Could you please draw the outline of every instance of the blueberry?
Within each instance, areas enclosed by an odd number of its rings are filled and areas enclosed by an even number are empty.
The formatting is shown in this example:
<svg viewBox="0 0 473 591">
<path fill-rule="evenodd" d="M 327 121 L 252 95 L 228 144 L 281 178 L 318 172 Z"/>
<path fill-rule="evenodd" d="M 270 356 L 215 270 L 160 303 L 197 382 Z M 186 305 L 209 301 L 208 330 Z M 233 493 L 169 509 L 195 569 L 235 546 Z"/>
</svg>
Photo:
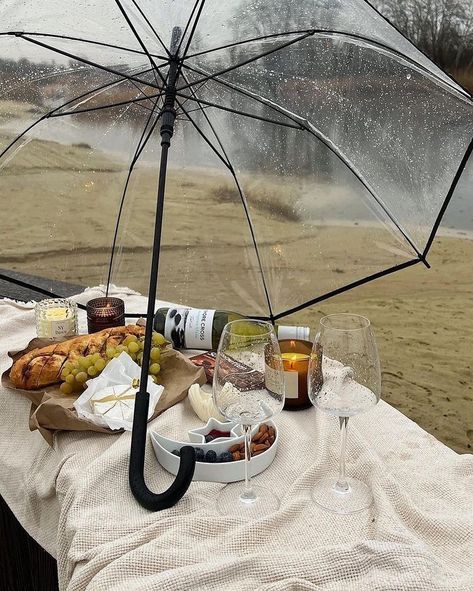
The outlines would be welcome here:
<svg viewBox="0 0 473 591">
<path fill-rule="evenodd" d="M 232 455 L 229 451 L 224 451 L 226 452 L 221 453 L 218 460 L 220 462 L 229 462 L 233 460 L 233 456 Z"/>
<path fill-rule="evenodd" d="M 180 457 L 180 450 L 176 449 L 175 448 L 172 452 L 172 454 L 177 456 Z"/>
<path fill-rule="evenodd" d="M 205 461 L 211 463 L 215 463 L 217 460 L 217 455 L 215 451 L 213 450 L 208 450 L 205 455 Z"/>
<path fill-rule="evenodd" d="M 200 462 L 204 461 L 204 450 L 201 448 L 197 447 L 196 449 L 195 447 L 195 459 Z"/>
</svg>

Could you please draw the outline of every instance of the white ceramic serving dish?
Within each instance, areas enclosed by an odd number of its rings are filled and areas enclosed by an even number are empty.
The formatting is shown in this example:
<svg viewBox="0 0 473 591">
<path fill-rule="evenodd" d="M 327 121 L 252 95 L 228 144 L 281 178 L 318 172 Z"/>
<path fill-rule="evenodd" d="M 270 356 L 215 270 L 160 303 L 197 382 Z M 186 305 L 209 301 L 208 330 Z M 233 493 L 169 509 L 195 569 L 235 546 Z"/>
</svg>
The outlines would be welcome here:
<svg viewBox="0 0 473 591">
<path fill-rule="evenodd" d="M 228 450 L 232 446 L 243 441 L 243 436 L 227 438 L 220 438 L 208 443 L 177 441 L 163 436 L 151 430 L 150 435 L 155 454 L 160 464 L 169 472 L 176 476 L 178 471 L 180 460 L 172 451 L 187 445 L 201 448 L 205 450 L 213 449 L 218 454 Z M 244 480 L 244 460 L 218 463 L 196 462 L 193 480 L 227 483 Z M 264 423 L 275 428 L 275 441 L 266 451 L 252 458 L 250 464 L 251 477 L 259 474 L 271 464 L 276 454 L 279 437 L 278 431 L 274 423 L 269 420 Z M 215 426 L 209 427 L 209 423 L 216 420 L 210 418 L 208 424 L 202 429 L 189 431 L 189 437 L 194 437 L 197 430 L 207 433 L 214 428 L 220 428 Z M 232 431 L 241 432 L 241 428 L 234 423 L 218 423 L 227 429 L 229 425 L 233 425 Z M 254 426 L 255 433 L 259 426 Z"/>
</svg>

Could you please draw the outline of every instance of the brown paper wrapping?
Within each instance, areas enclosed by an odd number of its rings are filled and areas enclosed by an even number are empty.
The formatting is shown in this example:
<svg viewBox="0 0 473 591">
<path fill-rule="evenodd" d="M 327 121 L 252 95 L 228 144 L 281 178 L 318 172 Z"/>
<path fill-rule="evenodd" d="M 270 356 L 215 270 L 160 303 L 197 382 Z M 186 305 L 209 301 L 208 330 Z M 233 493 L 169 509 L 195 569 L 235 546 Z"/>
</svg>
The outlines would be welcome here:
<svg viewBox="0 0 473 591">
<path fill-rule="evenodd" d="M 2 374 L 2 385 L 27 397 L 32 403 L 29 421 L 29 426 L 32 431 L 38 429 L 47 442 L 52 445 L 54 432 L 58 430 L 93 431 L 104 433 L 119 433 L 110 429 L 98 426 L 78 417 L 73 405 L 79 394 L 65 396 L 59 389 L 59 384 L 38 390 L 28 390 L 15 388 L 9 377 L 11 367 Z M 153 415 L 153 419 L 172 406 L 184 399 L 190 386 L 195 383 L 203 384 L 206 380 L 205 373 L 202 368 L 197 367 L 182 354 L 172 349 L 166 349 L 161 356 L 161 371 L 159 375 L 159 383 L 164 386 L 164 390 L 157 404 Z M 13 363 L 23 355 L 33 349 L 42 347 L 51 344 L 50 340 L 36 338 L 31 341 L 25 349 L 17 353 L 9 353 Z"/>
</svg>

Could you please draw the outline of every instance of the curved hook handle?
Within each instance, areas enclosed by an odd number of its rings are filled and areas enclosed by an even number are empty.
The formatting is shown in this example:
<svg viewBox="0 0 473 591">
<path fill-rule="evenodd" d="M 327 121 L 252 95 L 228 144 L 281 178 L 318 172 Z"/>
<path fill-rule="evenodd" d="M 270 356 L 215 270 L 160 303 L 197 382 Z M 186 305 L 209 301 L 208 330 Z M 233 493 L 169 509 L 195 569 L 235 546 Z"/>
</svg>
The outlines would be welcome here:
<svg viewBox="0 0 473 591">
<path fill-rule="evenodd" d="M 147 429 L 147 420 L 149 401 L 149 395 L 146 391 L 140 392 L 136 395 L 134 414 L 131 447 L 129 467 L 129 482 L 132 493 L 138 502 L 145 508 L 152 511 L 160 511 L 174 506 L 183 496 L 191 484 L 195 468 L 195 452 L 193 447 L 187 446 L 181 448 L 179 471 L 174 481 L 168 489 L 161 493 L 154 493 L 147 487 L 144 477 L 144 465 Z"/>
</svg>

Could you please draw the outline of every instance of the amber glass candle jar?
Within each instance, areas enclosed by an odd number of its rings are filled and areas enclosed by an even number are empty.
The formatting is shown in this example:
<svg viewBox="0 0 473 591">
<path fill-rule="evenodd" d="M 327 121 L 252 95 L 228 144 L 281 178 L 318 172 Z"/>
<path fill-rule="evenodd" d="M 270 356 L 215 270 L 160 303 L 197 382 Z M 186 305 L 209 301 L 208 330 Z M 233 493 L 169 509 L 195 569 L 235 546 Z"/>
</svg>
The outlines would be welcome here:
<svg viewBox="0 0 473 591">
<path fill-rule="evenodd" d="M 86 305 L 88 329 L 89 334 L 108 328 L 125 325 L 125 316 L 124 301 L 118 298 L 110 297 L 103 297 L 90 300 Z"/>
</svg>

